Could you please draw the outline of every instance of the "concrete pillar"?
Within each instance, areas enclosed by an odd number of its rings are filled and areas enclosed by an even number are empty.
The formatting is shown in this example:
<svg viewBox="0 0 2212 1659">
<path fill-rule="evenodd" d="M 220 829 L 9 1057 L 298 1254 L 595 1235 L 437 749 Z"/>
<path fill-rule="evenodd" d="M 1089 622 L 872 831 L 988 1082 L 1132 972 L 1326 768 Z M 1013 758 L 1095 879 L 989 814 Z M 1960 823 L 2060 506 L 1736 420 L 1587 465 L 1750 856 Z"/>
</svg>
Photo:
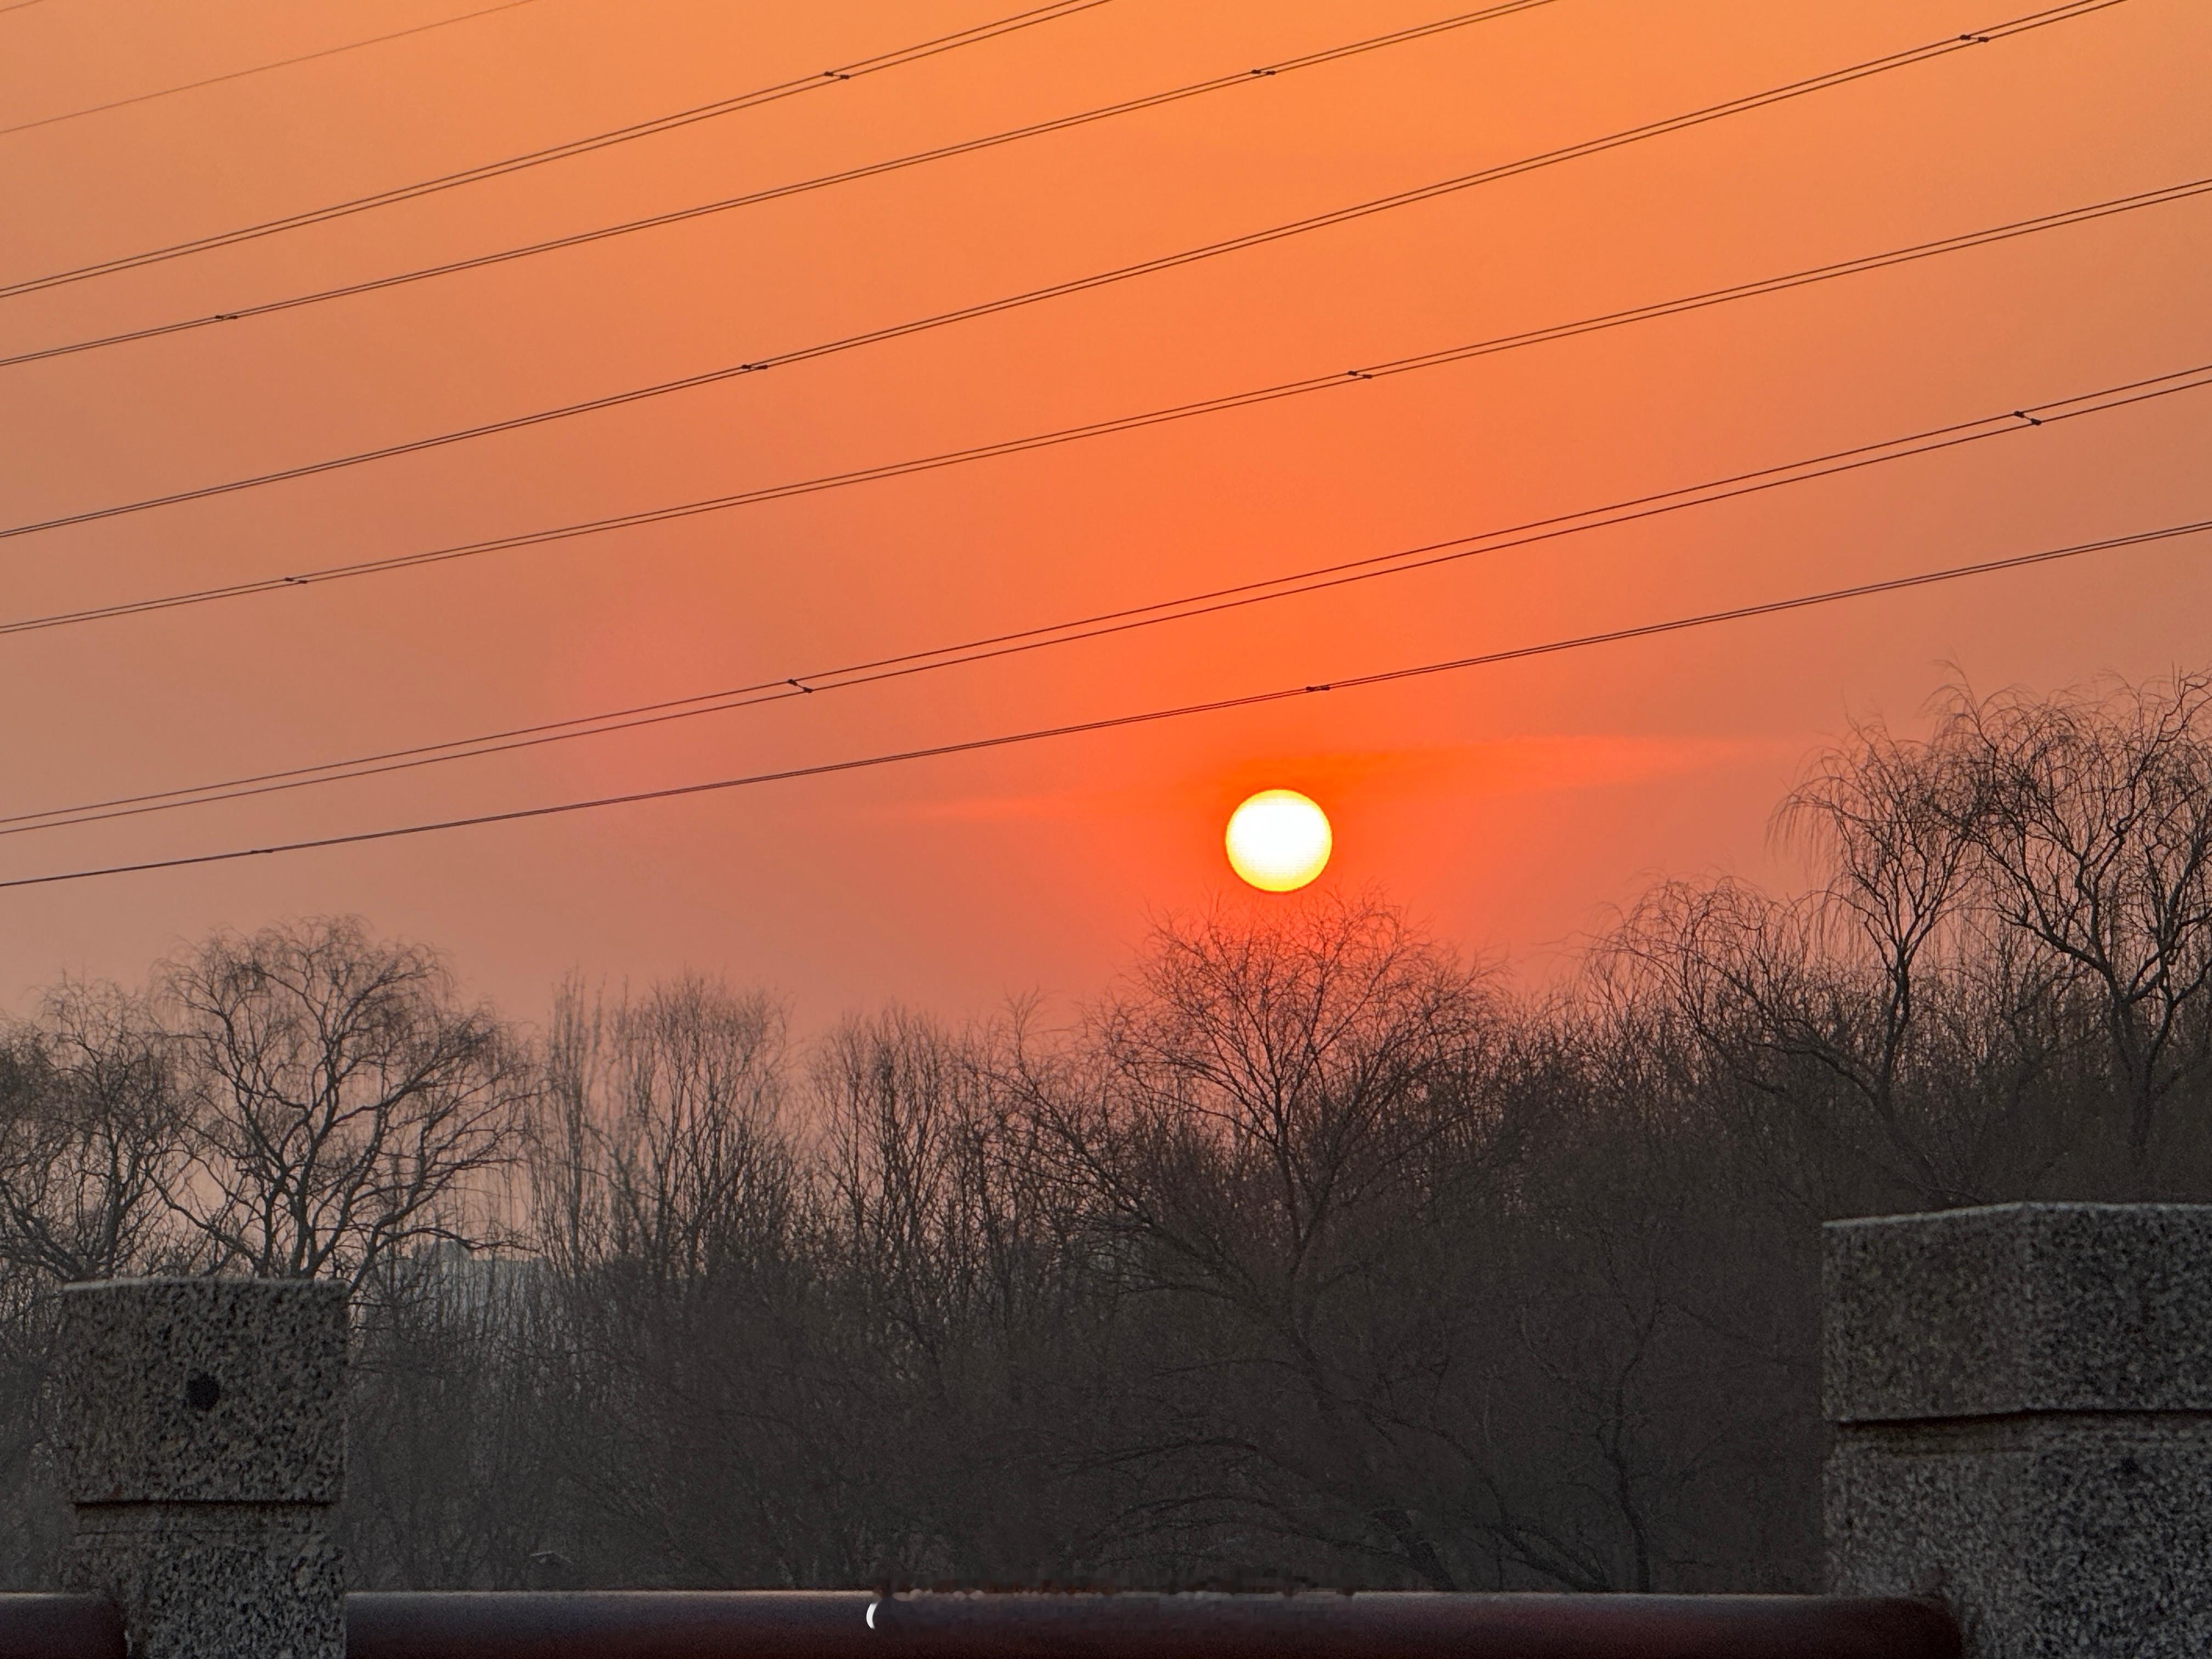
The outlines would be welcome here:
<svg viewBox="0 0 2212 1659">
<path fill-rule="evenodd" d="M 235 1279 L 139 1279 L 72 1285 L 63 1292 L 64 1475 L 76 1522 L 66 1571 L 70 1589 L 107 1595 L 120 1607 L 136 1659 L 344 1659 L 343 1573 L 331 1526 L 343 1486 L 347 1316 L 344 1288 L 325 1283 Z"/>
<path fill-rule="evenodd" d="M 1836 1427 L 1824 1492 L 1832 1589 L 1852 1595 L 1940 1594 L 1954 1606 L 1975 1659 L 2179 1659 L 2212 1654 L 2212 1206 L 2024 1204 L 1832 1223 L 1825 1229 L 1823 1366 L 1826 1413 Z"/>
</svg>

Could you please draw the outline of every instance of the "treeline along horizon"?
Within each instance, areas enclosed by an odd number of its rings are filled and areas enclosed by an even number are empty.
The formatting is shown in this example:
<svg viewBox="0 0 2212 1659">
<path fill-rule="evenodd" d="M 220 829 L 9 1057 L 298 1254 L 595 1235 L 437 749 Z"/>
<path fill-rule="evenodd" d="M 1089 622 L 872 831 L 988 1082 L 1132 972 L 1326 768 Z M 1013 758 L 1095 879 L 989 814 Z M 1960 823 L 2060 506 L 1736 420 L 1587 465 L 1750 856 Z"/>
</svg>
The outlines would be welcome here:
<svg viewBox="0 0 2212 1659">
<path fill-rule="evenodd" d="M 1165 921 L 1113 987 L 1057 1029 L 1019 1006 L 959 1026 L 892 1007 L 797 1046 L 773 997 L 698 975 L 615 994 L 570 978 L 537 1029 L 465 1001 L 438 953 L 337 918 L 217 935 L 158 964 L 142 988 L 66 981 L 0 1035 L 0 1583 L 51 1588 L 67 1522 L 55 1476 L 54 1291 L 65 1281 L 156 1272 L 337 1278 L 353 1287 L 357 1329 L 345 1548 L 361 1588 L 969 1584 L 1735 1590 L 1814 1589 L 1819 1577 L 1816 1235 L 1824 1218 L 2027 1199 L 2212 1200 L 2212 673 L 2050 695 L 1947 693 L 1924 736 L 1864 724 L 1810 763 L 1776 820 L 1812 869 L 1801 893 L 1713 879 L 1654 887 L 1559 988 L 1536 993 L 1431 937 L 1382 896 L 1326 891 Z"/>
</svg>

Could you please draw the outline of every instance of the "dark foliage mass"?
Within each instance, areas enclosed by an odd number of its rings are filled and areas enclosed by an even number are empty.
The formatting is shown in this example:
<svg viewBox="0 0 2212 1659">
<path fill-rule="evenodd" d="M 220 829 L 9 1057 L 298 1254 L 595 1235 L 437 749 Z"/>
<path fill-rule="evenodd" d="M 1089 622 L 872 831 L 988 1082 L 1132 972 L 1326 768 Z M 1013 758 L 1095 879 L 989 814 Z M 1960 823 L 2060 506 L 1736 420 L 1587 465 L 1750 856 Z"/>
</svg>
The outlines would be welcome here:
<svg viewBox="0 0 2212 1659">
<path fill-rule="evenodd" d="M 1666 885 L 1633 910 L 1565 988 L 1534 997 L 1468 964 L 1379 900 L 1313 897 L 1164 924 L 1123 981 L 1068 1028 L 1043 1031 L 1025 1009 L 964 1030 L 890 1009 L 794 1053 L 775 1001 L 697 978 L 612 996 L 572 981 L 534 1033 L 462 1003 L 434 954 L 333 921 L 216 939 L 158 968 L 145 991 L 64 984 L 0 1043 L 0 1571 L 25 1588 L 47 1578 L 65 1523 L 51 1466 L 52 1289 L 64 1280 L 145 1271 L 334 1276 L 354 1286 L 358 1322 L 346 1547 L 364 1587 L 806 1586 L 920 1582 L 1698 1589 L 1811 1589 L 1818 1579 L 1815 1251 L 1822 1218 L 2036 1197 L 2212 1198 L 2212 681 L 2185 679 L 2037 699 L 1951 697 L 1924 741 L 1867 726 L 1812 767 L 1777 819 L 1816 868 L 1814 890 L 1785 899 L 1730 881 Z"/>
</svg>

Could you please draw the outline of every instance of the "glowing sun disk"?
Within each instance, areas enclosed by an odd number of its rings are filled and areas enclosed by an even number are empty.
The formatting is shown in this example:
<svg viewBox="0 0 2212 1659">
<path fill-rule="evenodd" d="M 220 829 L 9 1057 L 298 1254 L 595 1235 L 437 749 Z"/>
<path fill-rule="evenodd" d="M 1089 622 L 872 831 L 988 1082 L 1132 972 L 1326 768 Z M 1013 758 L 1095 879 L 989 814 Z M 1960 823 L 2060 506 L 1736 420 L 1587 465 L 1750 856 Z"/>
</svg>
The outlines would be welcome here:
<svg viewBox="0 0 2212 1659">
<path fill-rule="evenodd" d="M 1319 805 L 1307 796 L 1289 789 L 1269 789 L 1252 795 L 1238 806 L 1229 820 L 1224 838 L 1229 861 L 1237 875 L 1252 886 L 1270 892 L 1287 892 L 1304 886 L 1321 874 L 1331 855 L 1334 840 L 1328 819 Z"/>
</svg>

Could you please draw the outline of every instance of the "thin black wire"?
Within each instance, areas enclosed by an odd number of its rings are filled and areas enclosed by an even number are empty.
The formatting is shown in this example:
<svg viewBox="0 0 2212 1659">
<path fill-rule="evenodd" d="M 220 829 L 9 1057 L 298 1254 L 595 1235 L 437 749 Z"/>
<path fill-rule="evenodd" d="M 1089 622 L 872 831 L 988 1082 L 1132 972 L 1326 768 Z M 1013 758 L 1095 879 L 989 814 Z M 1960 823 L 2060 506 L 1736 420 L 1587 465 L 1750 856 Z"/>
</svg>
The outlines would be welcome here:
<svg viewBox="0 0 2212 1659">
<path fill-rule="evenodd" d="M 669 131 L 918 61 L 1103 6 L 1112 0 L 1052 0 L 1051 3 L 970 28 L 674 113 L 428 179 L 222 233 L 0 285 L 0 299 L 30 293 L 242 242 L 419 198 Z"/>
<path fill-rule="evenodd" d="M 146 93 L 0 128 L 1 137 L 196 90 L 382 44 L 534 3 L 538 0 L 502 0 L 502 3 L 384 34 Z"/>
<path fill-rule="evenodd" d="M 13 889 L 220 863 L 295 852 L 322 849 L 811 778 L 1230 711 L 1668 635 L 2045 564 L 2108 550 L 2146 545 L 2212 531 L 2212 519 L 2130 535 L 1972 563 L 1541 643 L 1290 687 L 890 752 L 688 784 L 290 842 L 0 880 L 0 889 Z"/>
<path fill-rule="evenodd" d="M 339 761 L 0 818 L 0 837 L 276 793 L 611 733 L 870 684 L 1206 616 L 1469 559 L 1802 483 L 2212 386 L 2212 362 L 2173 373 L 1552 518 L 964 642 L 643 705 Z"/>
<path fill-rule="evenodd" d="M 1359 384 L 1818 283 L 2212 192 L 2210 178 L 1850 260 L 1606 314 L 1350 369 L 988 444 L 710 498 L 497 538 L 174 593 L 0 622 L 0 637 L 234 599 L 319 582 L 386 574 L 677 520 L 827 490 L 963 465 Z"/>
<path fill-rule="evenodd" d="M 1557 0 L 1505 0 L 1504 3 L 1073 114 L 617 224 L 301 295 L 0 357 L 0 368 L 177 334 L 223 323 L 241 321 L 562 250 L 850 183 L 1089 125 L 1421 40 L 1547 4 Z"/>
<path fill-rule="evenodd" d="M 1176 253 L 749 362 L 547 410 L 241 478 L 0 529 L 2 540 L 218 496 L 549 423 L 881 343 L 1099 288 L 1354 221 L 1537 169 L 1765 106 L 2125 3 L 2125 0 L 2069 0 L 2068 3 L 1990 27 L 1569 147 Z"/>
<path fill-rule="evenodd" d="M 39 4 L 45 3 L 46 0 L 14 0 L 14 3 L 0 6 L 0 15 L 27 9 Z"/>
</svg>

